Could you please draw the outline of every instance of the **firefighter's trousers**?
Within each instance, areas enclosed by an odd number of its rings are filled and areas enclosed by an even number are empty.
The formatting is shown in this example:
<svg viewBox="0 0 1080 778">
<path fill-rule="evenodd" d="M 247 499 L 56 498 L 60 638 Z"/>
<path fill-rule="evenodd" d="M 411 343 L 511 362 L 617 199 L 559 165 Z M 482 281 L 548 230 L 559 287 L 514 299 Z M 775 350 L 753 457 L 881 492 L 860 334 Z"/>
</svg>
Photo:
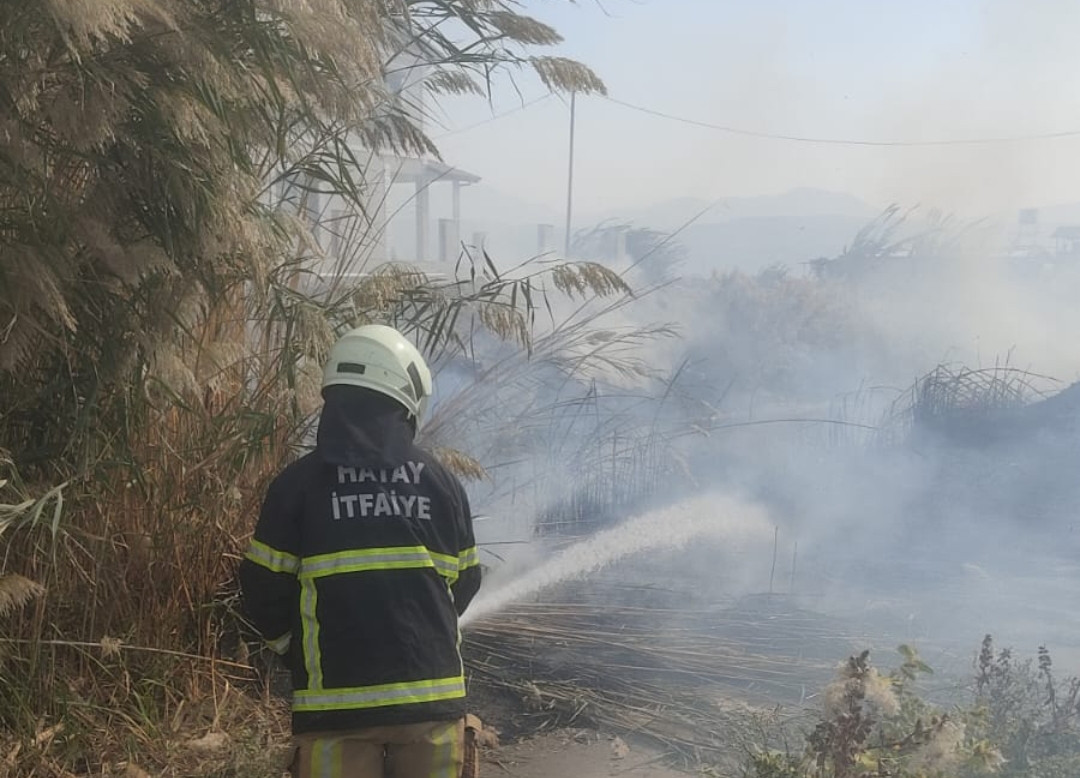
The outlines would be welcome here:
<svg viewBox="0 0 1080 778">
<path fill-rule="evenodd" d="M 373 727 L 347 731 L 308 733 L 294 737 L 296 749 L 291 773 L 298 778 L 459 778 L 462 770 L 464 742 L 464 720 L 406 725 Z"/>
</svg>

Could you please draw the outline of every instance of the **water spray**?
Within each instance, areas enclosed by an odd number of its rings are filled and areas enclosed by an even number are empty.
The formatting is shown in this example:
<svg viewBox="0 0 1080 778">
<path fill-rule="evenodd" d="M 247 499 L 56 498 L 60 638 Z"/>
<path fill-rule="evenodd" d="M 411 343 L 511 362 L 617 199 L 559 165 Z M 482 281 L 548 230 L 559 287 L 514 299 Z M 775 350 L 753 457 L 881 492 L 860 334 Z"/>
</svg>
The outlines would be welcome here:
<svg viewBox="0 0 1080 778">
<path fill-rule="evenodd" d="M 613 528 L 604 530 L 561 551 L 545 562 L 489 593 L 483 590 L 460 621 L 464 625 L 489 615 L 512 603 L 557 583 L 584 578 L 623 558 L 647 551 L 679 549 L 696 538 L 724 539 L 727 551 L 737 552 L 751 542 L 768 541 L 774 526 L 763 507 L 726 495 L 713 494 L 684 500 L 671 506 L 633 517 Z"/>
</svg>

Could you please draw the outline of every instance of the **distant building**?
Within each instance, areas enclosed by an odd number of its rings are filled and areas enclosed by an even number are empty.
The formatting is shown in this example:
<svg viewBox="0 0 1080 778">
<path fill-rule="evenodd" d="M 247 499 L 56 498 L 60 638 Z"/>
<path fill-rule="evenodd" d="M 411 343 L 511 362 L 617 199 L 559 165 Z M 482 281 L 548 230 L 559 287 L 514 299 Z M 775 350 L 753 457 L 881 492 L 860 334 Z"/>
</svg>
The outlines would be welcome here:
<svg viewBox="0 0 1080 778">
<path fill-rule="evenodd" d="M 1043 220 L 1044 215 L 1037 209 L 1023 209 L 1018 212 L 1011 244 L 1005 256 L 1019 269 L 1025 271 L 1048 272 L 1063 262 L 1070 264 L 1080 257 L 1080 225 Z"/>
<path fill-rule="evenodd" d="M 407 261 L 425 262 L 429 261 L 452 262 L 457 259 L 461 243 L 461 187 L 480 182 L 480 177 L 433 159 L 394 156 L 381 158 L 388 186 L 404 185 L 413 187 L 412 200 L 415 210 L 415 243 L 412 254 L 406 257 Z M 451 189 L 451 211 L 449 217 L 440 217 L 436 251 L 432 251 L 431 188 L 437 185 L 449 185 Z"/>
<path fill-rule="evenodd" d="M 480 182 L 480 177 L 453 167 L 430 156 L 403 156 L 396 154 L 374 154 L 358 139 L 349 146 L 359 168 L 352 173 L 365 187 L 364 205 L 360 208 L 337 195 L 318 191 L 317 181 L 283 181 L 276 196 L 296 209 L 297 213 L 312 226 L 312 233 L 325 257 L 325 265 L 317 270 L 321 275 L 352 275 L 362 267 L 380 264 L 393 259 L 412 264 L 449 263 L 456 261 L 461 251 L 461 188 Z M 412 122 L 423 129 L 427 112 L 424 81 L 431 68 L 418 56 L 406 53 L 396 57 L 386 76 L 386 85 L 397 98 L 394 109 L 409 116 Z M 431 198 L 433 188 L 450 186 L 449 213 L 433 216 Z M 402 233 L 391 229 L 392 222 L 412 215 L 411 240 L 402 240 Z M 407 187 L 402 199 L 401 187 Z"/>
<path fill-rule="evenodd" d="M 1059 255 L 1075 255 L 1080 254 L 1080 225 L 1064 225 L 1059 227 L 1053 232 L 1052 237 L 1055 242 L 1055 252 Z"/>
<path fill-rule="evenodd" d="M 1015 255 L 1026 255 L 1041 253 L 1040 239 L 1042 230 L 1038 209 L 1021 209 L 1018 214 L 1016 235 L 1011 253 Z"/>
</svg>

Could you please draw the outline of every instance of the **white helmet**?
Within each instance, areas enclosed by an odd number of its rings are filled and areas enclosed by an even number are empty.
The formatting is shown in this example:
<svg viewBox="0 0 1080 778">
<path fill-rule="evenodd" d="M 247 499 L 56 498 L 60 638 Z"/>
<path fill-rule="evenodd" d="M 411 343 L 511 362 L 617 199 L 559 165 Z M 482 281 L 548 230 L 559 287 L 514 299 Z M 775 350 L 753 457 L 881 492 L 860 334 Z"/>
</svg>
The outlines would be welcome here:
<svg viewBox="0 0 1080 778">
<path fill-rule="evenodd" d="M 418 430 L 423 418 L 432 389 L 431 372 L 419 351 L 398 330 L 382 325 L 367 325 L 352 330 L 341 337 L 331 349 L 324 371 L 322 386 L 347 385 L 362 387 L 378 392 L 397 401 L 407 409 Z"/>
</svg>

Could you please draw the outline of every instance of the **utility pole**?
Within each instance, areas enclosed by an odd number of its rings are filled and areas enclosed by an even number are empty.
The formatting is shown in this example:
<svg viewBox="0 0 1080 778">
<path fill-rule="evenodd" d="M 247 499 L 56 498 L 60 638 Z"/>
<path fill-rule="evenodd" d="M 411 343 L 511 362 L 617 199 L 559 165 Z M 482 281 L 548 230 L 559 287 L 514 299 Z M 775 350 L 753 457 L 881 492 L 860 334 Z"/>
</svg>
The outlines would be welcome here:
<svg viewBox="0 0 1080 778">
<path fill-rule="evenodd" d="M 777 558 L 779 526 L 775 524 L 774 531 L 774 544 L 772 560 L 772 565 L 770 574 L 769 593 L 770 597 L 774 591 L 773 583 L 774 584 L 775 571 Z"/>
<path fill-rule="evenodd" d="M 571 92 L 570 115 L 569 150 L 568 183 L 565 235 L 564 258 L 568 258 L 570 253 L 572 228 L 574 171 L 575 135 L 576 111 L 576 92 Z"/>
<path fill-rule="evenodd" d="M 798 543 L 796 540 L 794 548 L 792 565 L 789 588 L 789 594 L 793 596 L 795 594 L 794 590 L 798 556 Z"/>
</svg>

